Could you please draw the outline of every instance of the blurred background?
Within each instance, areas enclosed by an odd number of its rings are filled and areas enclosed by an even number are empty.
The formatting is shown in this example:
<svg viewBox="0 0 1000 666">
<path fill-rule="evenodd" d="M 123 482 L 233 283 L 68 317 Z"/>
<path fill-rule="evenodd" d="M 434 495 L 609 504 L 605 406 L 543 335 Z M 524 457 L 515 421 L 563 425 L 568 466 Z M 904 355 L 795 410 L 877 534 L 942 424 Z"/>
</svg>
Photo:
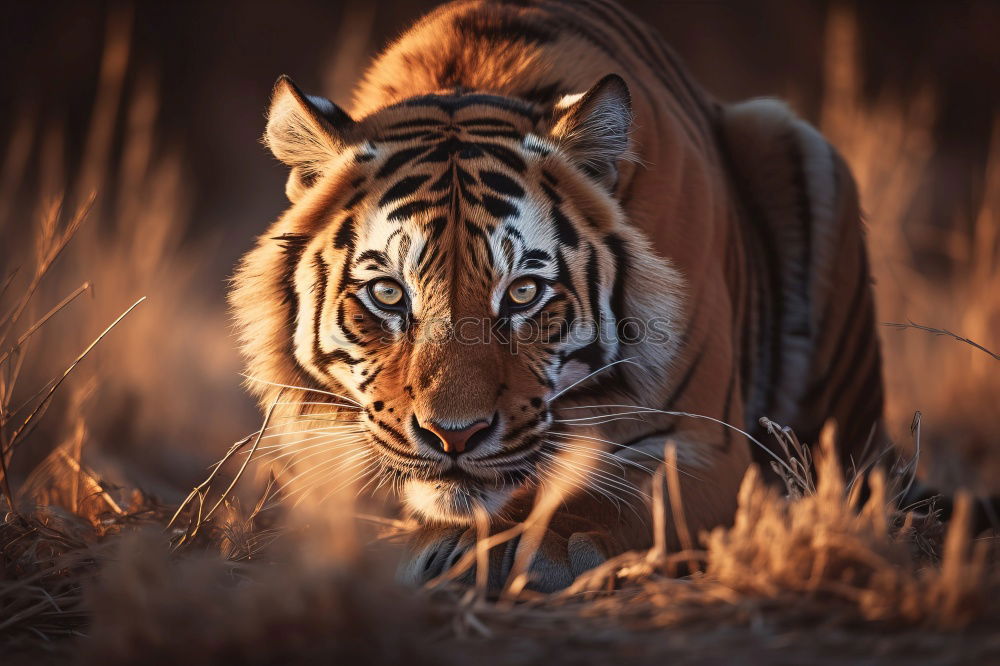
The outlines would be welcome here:
<svg viewBox="0 0 1000 666">
<path fill-rule="evenodd" d="M 283 192 L 286 172 L 260 145 L 269 93 L 278 74 L 288 73 L 304 88 L 349 106 L 353 83 L 380 48 L 436 3 L 412 0 L 369 2 L 298 0 L 290 2 L 3 3 L 0 46 L 0 280 L 23 263 L 29 271 L 40 237 L 66 223 L 92 190 L 99 195 L 84 225 L 33 302 L 33 320 L 86 281 L 91 288 L 31 341 L 35 357 L 17 386 L 23 400 L 61 370 L 117 315 L 141 296 L 149 297 L 75 372 L 52 417 L 16 461 L 26 471 L 57 443 L 71 441 L 107 476 L 138 484 L 169 499 L 204 475 L 205 466 L 259 422 L 256 408 L 243 392 L 224 300 L 226 281 L 239 257 L 287 204 Z M 882 322 L 914 322 L 964 335 L 995 351 L 1000 345 L 1000 2 L 651 1 L 624 4 L 661 32 L 706 88 L 724 102 L 764 95 L 781 96 L 829 136 L 856 170 L 866 211 Z M 915 411 L 922 411 L 921 443 L 936 462 L 927 466 L 938 484 L 988 486 L 997 476 L 1000 365 L 981 351 L 947 337 L 885 327 L 882 332 L 887 359 L 890 428 L 904 448 L 916 445 L 909 428 Z"/>
</svg>

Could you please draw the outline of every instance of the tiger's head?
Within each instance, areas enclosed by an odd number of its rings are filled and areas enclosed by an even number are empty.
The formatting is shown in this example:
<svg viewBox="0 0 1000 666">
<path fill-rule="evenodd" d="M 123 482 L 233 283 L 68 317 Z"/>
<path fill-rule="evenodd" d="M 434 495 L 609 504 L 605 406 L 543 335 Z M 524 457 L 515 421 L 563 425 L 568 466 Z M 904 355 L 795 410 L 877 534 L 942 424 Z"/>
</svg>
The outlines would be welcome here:
<svg viewBox="0 0 1000 666">
<path fill-rule="evenodd" d="M 516 98 L 457 90 L 413 97 L 356 120 L 324 98 L 304 95 L 287 77 L 277 81 L 264 140 L 274 155 L 291 169 L 285 192 L 293 204 L 241 261 L 231 295 L 250 376 L 272 383 L 252 383 L 264 406 L 275 400 L 276 384 L 312 389 L 293 407 L 303 414 L 312 402 L 338 403 L 359 422 L 356 450 L 376 463 L 367 469 L 398 482 L 404 502 L 424 519 L 465 522 L 477 507 L 496 514 L 520 487 L 539 481 L 556 403 L 600 381 L 608 391 L 656 394 L 658 373 L 598 371 L 628 357 L 664 367 L 669 359 L 670 320 L 677 308 L 678 279 L 627 224 L 612 192 L 629 145 L 630 107 L 626 82 L 612 74 L 583 94 L 564 97 L 554 108 L 544 109 Z"/>
</svg>

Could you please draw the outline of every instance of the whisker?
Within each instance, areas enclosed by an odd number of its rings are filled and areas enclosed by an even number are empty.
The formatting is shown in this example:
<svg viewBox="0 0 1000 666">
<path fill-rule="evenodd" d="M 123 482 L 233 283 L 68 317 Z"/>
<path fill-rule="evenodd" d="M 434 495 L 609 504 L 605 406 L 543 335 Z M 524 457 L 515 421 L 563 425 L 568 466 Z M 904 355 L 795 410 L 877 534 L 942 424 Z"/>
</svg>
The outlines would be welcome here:
<svg viewBox="0 0 1000 666">
<path fill-rule="evenodd" d="M 342 478 L 346 475 L 355 473 L 359 469 L 365 468 L 370 464 L 369 460 L 359 457 L 346 464 L 337 466 L 327 466 L 310 477 L 303 477 L 309 481 L 300 480 L 298 487 L 289 492 L 285 499 L 290 499 L 297 496 L 302 499 L 312 491 L 337 478 Z"/>
<path fill-rule="evenodd" d="M 607 364 L 564 388 L 548 399 L 550 404 L 562 395 L 574 387 L 601 372 L 621 363 L 631 363 L 640 367 L 634 360 L 634 357 L 624 358 Z"/>
<path fill-rule="evenodd" d="M 608 482 L 618 486 L 630 493 L 635 493 L 638 498 L 652 501 L 652 498 L 624 478 L 619 478 L 603 470 L 598 469 L 596 466 L 588 466 L 579 461 L 568 459 L 564 462 L 575 464 L 579 469 L 598 476 Z"/>
<path fill-rule="evenodd" d="M 580 422 L 589 420 L 606 418 L 611 417 L 622 417 L 628 415 L 648 413 L 649 409 L 642 409 L 640 410 L 636 410 L 614 413 L 616 414 L 601 414 L 590 416 L 578 417 L 570 419 L 556 419 L 555 422 L 561 422 L 565 423 L 574 422 Z M 569 409 L 569 407 L 564 408 L 555 408 L 558 409 Z"/>
<path fill-rule="evenodd" d="M 566 433 L 551 431 L 549 435 L 559 436 L 574 439 L 585 439 L 604 443 L 624 449 L 626 451 L 638 454 L 643 455 L 656 461 L 658 465 L 664 463 L 663 459 L 659 457 L 642 450 L 612 441 L 591 436 L 572 433 Z M 705 480 L 683 469 L 676 467 L 677 471 L 699 481 Z"/>
<path fill-rule="evenodd" d="M 285 432 L 273 433 L 263 436 L 262 439 L 281 437 L 288 437 L 296 435 L 302 435 L 314 433 L 323 433 L 334 434 L 347 431 L 362 432 L 365 431 L 352 424 L 346 424 L 342 426 L 323 426 L 298 430 L 290 430 Z"/>
<path fill-rule="evenodd" d="M 270 425 L 252 432 L 248 434 L 248 437 L 254 437 L 262 432 L 272 432 L 281 429 L 287 429 L 284 434 L 293 434 L 299 432 L 304 432 L 307 430 L 295 430 L 294 427 L 303 424 L 307 424 L 308 419 L 303 419 L 302 421 L 281 423 Z M 357 427 L 361 420 L 343 420 L 321 419 L 314 419 L 317 421 L 331 423 L 338 425 Z M 318 426 L 319 427 L 334 427 L 328 425 Z"/>
<path fill-rule="evenodd" d="M 776 453 L 745 431 L 724 421 L 709 416 L 687 412 L 655 409 L 636 405 L 616 404 L 606 405 L 570 406 L 554 408 L 561 410 L 615 407 L 640 410 L 647 413 L 654 413 L 708 420 L 723 426 L 741 434 L 772 457 L 781 466 L 794 475 L 794 470 Z"/>
<path fill-rule="evenodd" d="M 557 431 L 550 431 L 547 435 L 568 438 L 558 441 L 546 440 L 548 443 L 565 448 L 570 448 L 585 452 L 605 458 L 610 462 L 613 461 L 619 464 L 625 464 L 647 473 L 652 473 L 653 470 L 637 462 L 624 458 L 617 454 L 602 449 L 589 446 L 585 446 L 572 440 L 582 437 L 577 433 L 565 433 Z M 657 460 L 656 456 L 652 456 L 653 460 Z M 624 448 L 625 445 L 618 445 Z"/>
<path fill-rule="evenodd" d="M 372 458 L 364 467 L 361 471 L 356 474 L 349 479 L 328 492 L 319 499 L 318 503 L 322 504 L 330 497 L 338 493 L 361 480 L 366 475 L 373 471 L 377 467 L 378 459 Z M 305 499 L 303 494 L 299 501 Z"/>
<path fill-rule="evenodd" d="M 316 436 L 307 438 L 293 442 L 271 444 L 264 447 L 259 447 L 259 450 L 264 450 L 269 451 L 290 449 L 301 450 L 317 445 L 313 443 L 306 447 L 299 447 L 298 445 L 304 442 L 310 441 L 321 436 Z M 362 431 L 337 434 L 333 434 L 329 435 L 329 439 L 323 441 L 332 441 L 336 442 L 345 439 L 350 436 L 355 437 L 365 434 Z"/>
<path fill-rule="evenodd" d="M 286 405 L 296 405 L 319 406 L 333 406 L 358 411 L 362 410 L 364 408 L 353 405 L 347 405 L 339 403 L 334 403 L 326 401 L 282 401 L 275 404 Z"/>
<path fill-rule="evenodd" d="M 321 441 L 305 447 L 297 447 L 293 449 L 282 452 L 283 448 L 278 448 L 258 457 L 254 458 L 254 462 L 260 462 L 265 460 L 269 463 L 273 463 L 280 459 L 303 453 L 307 451 L 320 448 L 331 452 L 350 447 L 356 446 L 357 441 L 342 441 L 337 443 L 326 441 Z"/>
<path fill-rule="evenodd" d="M 341 438 L 363 434 L 363 431 L 347 431 L 345 432 L 303 433 L 281 433 L 285 437 L 292 437 L 296 435 L 307 435 L 307 436 L 291 441 L 269 444 L 266 448 L 270 450 L 274 448 L 292 448 L 299 444 L 323 438 L 335 439 L 336 438 Z"/>
<path fill-rule="evenodd" d="M 356 424 L 340 424 L 345 427 L 333 426 L 322 426 L 305 428 L 291 429 L 278 432 L 272 432 L 264 436 L 268 438 L 290 438 L 301 435 L 307 435 L 315 433 L 320 433 L 337 434 L 349 432 L 365 432 L 366 429 Z"/>
<path fill-rule="evenodd" d="M 330 478 L 335 474 L 349 473 L 365 460 L 365 452 L 360 451 L 351 456 L 347 456 L 347 463 L 343 465 L 338 464 L 343 455 L 320 463 L 294 476 L 280 486 L 277 492 L 283 495 L 282 499 L 289 499 L 297 494 L 316 486 L 315 479 L 307 484 L 303 484 L 289 492 L 285 492 L 291 485 L 300 483 L 314 475 L 324 475 L 319 478 Z"/>
<path fill-rule="evenodd" d="M 600 419 L 598 420 L 588 420 L 585 422 L 571 422 L 571 420 L 553 420 L 553 423 L 562 423 L 570 426 L 574 426 L 578 427 L 583 426 L 587 426 L 600 425 L 617 421 L 626 420 L 630 420 L 644 422 L 644 419 L 629 416 L 611 415 L 604 415 L 606 416 L 594 417 L 587 417 L 590 419 Z"/>
<path fill-rule="evenodd" d="M 325 419 L 320 417 L 348 415 L 352 417 L 358 416 L 356 412 L 331 411 L 329 412 L 313 412 L 298 414 L 283 415 L 278 418 L 289 420 L 299 419 L 304 420 L 312 419 L 319 420 L 354 422 L 360 422 L 362 419 L 353 418 L 349 419 Z"/>
<path fill-rule="evenodd" d="M 633 461 L 622 458 L 601 450 L 577 445 L 562 441 L 549 440 L 545 440 L 546 443 L 560 450 L 574 452 L 587 455 L 589 458 L 598 460 L 609 464 L 613 464 L 625 474 L 626 470 L 623 464 L 628 464 L 646 473 L 652 474 L 652 471 Z"/>
<path fill-rule="evenodd" d="M 380 461 L 376 461 L 379 463 L 373 471 L 372 477 L 367 483 L 355 492 L 356 496 L 360 496 L 375 480 L 381 478 L 379 472 L 383 471 L 385 467 Z M 381 485 L 381 482 L 378 487 L 373 491 L 373 495 Z"/>
<path fill-rule="evenodd" d="M 306 466 L 307 468 L 295 474 L 278 488 L 278 492 L 284 491 L 289 486 L 294 483 L 303 478 L 307 478 L 309 475 L 338 464 L 343 460 L 352 460 L 356 457 L 360 459 L 364 457 L 365 451 L 360 450 L 355 451 L 349 450 L 347 451 L 342 451 L 325 460 L 320 461 L 318 464 Z M 320 450 L 299 458 L 290 458 L 281 471 L 279 475 L 285 473 L 290 467 L 302 465 L 303 461 L 308 460 L 322 454 L 332 452 L 328 450 Z"/>
<path fill-rule="evenodd" d="M 614 504 L 620 515 L 622 504 L 625 504 L 641 523 L 648 527 L 646 519 L 631 502 L 625 501 L 623 497 L 619 497 L 618 493 L 622 493 L 647 505 L 651 504 L 652 500 L 648 495 L 626 481 L 603 474 L 596 474 L 597 470 L 588 466 L 582 467 L 574 461 L 568 461 L 564 459 L 556 458 L 560 464 L 574 467 L 578 472 L 586 476 L 586 481 L 604 497 Z"/>
<path fill-rule="evenodd" d="M 579 477 L 579 475 L 570 476 L 565 468 L 564 461 L 560 460 L 558 456 L 543 450 L 539 455 L 547 461 L 547 469 L 544 470 L 544 475 L 549 478 L 553 478 L 561 484 L 573 489 L 582 491 L 595 500 L 600 501 L 600 497 L 617 501 L 609 497 L 598 488 L 594 488 L 583 483 L 584 479 Z M 594 495 L 595 490 L 600 494 Z"/>
<path fill-rule="evenodd" d="M 601 500 L 589 491 L 596 491 L 600 497 L 610 501 L 616 508 L 620 516 L 622 504 L 625 503 L 641 522 L 645 523 L 644 519 L 631 503 L 625 502 L 615 492 L 623 492 L 641 501 L 642 497 L 636 495 L 633 488 L 608 485 L 606 480 L 593 475 L 594 470 L 589 467 L 583 467 L 570 461 L 546 452 L 545 456 L 549 458 L 551 465 L 560 467 L 567 471 L 571 469 L 576 470 L 573 478 L 566 474 L 559 475 L 555 469 L 551 468 L 545 472 L 565 483 L 569 481 L 568 485 L 583 491 L 594 499 Z"/>
<path fill-rule="evenodd" d="M 292 385 L 288 385 L 261 379 L 243 373 L 239 373 L 245 378 L 252 381 L 272 386 L 323 394 L 339 398 L 355 404 L 359 407 L 363 407 L 360 403 L 348 397 L 323 390 L 311 388 Z"/>
</svg>

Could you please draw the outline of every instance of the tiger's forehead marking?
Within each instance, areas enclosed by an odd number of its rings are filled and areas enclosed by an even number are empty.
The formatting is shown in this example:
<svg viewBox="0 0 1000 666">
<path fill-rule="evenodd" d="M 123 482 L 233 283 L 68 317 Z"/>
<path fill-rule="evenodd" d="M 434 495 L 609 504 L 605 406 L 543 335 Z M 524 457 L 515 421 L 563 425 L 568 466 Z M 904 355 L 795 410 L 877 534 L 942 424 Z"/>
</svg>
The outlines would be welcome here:
<svg viewBox="0 0 1000 666">
<path fill-rule="evenodd" d="M 350 202 L 355 204 L 366 198 L 372 207 L 359 229 L 359 240 L 351 267 L 358 274 L 390 273 L 424 291 L 445 279 L 468 290 L 492 292 L 499 276 L 530 270 L 542 271 L 553 258 L 551 226 L 537 224 L 548 212 L 526 194 L 531 158 L 547 155 L 554 148 L 534 134 L 540 117 L 534 106 L 514 100 L 486 95 L 430 95 L 386 109 L 365 121 L 368 140 L 354 156 L 359 164 L 369 163 L 368 177 Z"/>
</svg>

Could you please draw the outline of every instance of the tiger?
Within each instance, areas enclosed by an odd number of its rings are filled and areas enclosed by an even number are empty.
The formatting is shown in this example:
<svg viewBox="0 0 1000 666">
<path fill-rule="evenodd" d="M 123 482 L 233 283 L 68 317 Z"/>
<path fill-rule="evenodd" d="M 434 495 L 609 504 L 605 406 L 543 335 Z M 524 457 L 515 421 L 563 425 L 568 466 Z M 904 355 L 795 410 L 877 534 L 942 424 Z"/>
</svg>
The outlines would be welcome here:
<svg viewBox="0 0 1000 666">
<path fill-rule="evenodd" d="M 303 418 L 322 412 L 343 420 L 336 444 L 299 444 L 299 467 L 308 473 L 344 455 L 364 466 L 372 486 L 391 487 L 401 512 L 418 524 L 399 577 L 418 584 L 448 572 L 486 527 L 494 533 L 525 520 L 548 489 L 561 489 L 542 533 L 531 541 L 530 587 L 543 591 L 563 589 L 581 573 L 625 551 L 650 547 L 657 528 L 671 548 L 682 547 L 681 521 L 690 536 L 733 521 L 740 483 L 751 464 L 768 462 L 760 418 L 790 426 L 805 441 L 814 441 L 832 418 L 845 460 L 882 430 L 883 396 L 871 277 L 856 186 L 843 159 L 819 132 L 775 98 L 722 104 L 699 87 L 661 37 L 613 0 L 456 0 L 429 12 L 371 62 L 346 110 L 323 97 L 306 94 L 285 75 L 274 86 L 263 142 L 289 172 L 284 190 L 291 204 L 238 263 L 230 296 L 250 389 L 273 414 Z M 523 532 L 490 550 L 487 578 L 493 589 L 502 586 L 527 538 Z M 653 478 L 669 461 L 682 501 L 654 526 Z"/>
</svg>

